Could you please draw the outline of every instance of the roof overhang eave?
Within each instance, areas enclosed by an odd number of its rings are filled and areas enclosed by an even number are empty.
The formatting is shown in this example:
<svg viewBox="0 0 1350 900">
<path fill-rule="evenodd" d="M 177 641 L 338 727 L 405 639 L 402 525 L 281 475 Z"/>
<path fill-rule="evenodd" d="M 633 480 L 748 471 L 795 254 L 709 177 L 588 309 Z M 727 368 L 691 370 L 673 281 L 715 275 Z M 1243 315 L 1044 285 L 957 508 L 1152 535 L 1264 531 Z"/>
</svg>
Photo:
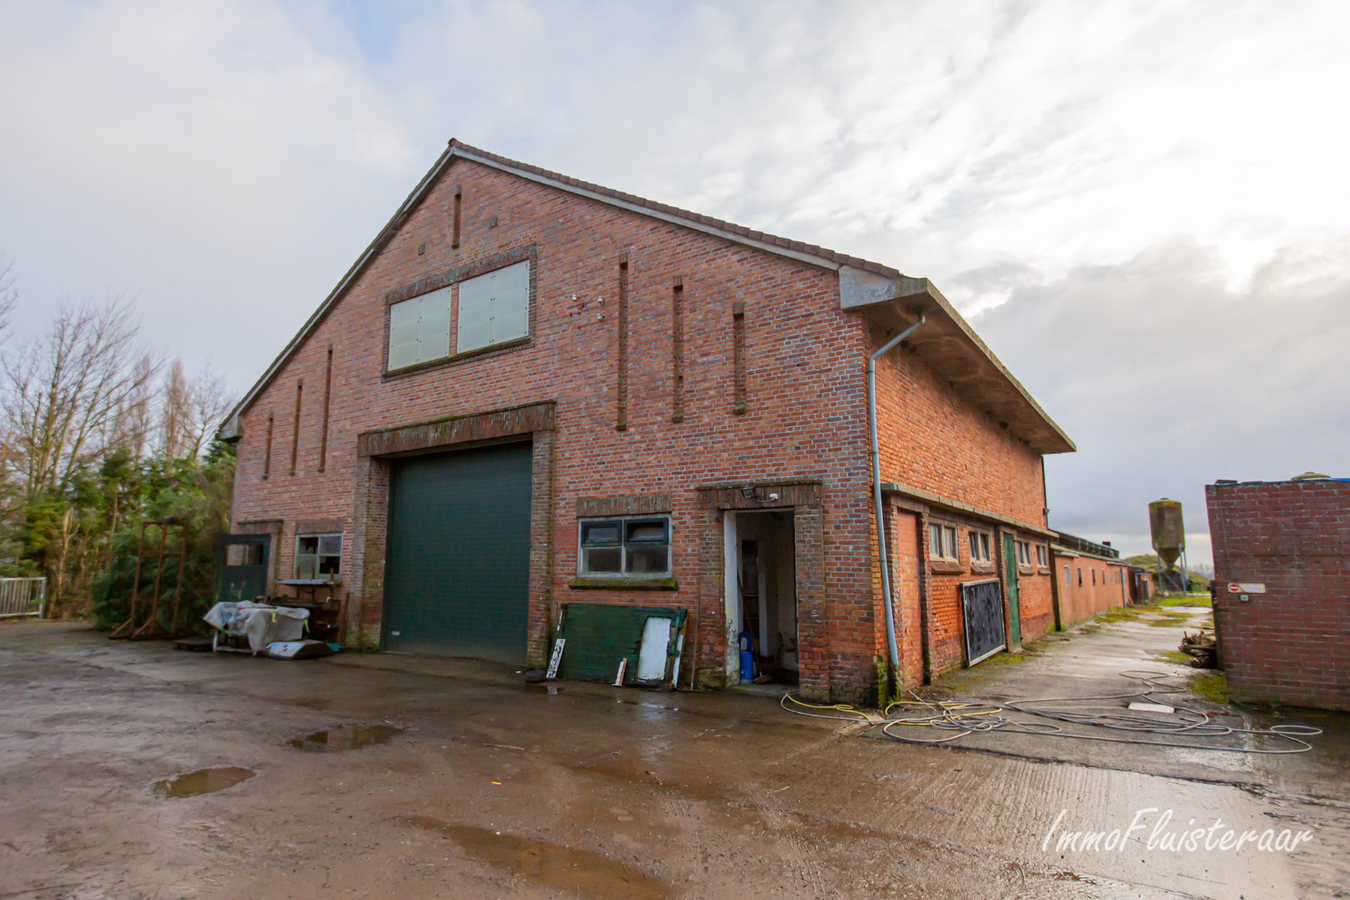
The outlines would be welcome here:
<svg viewBox="0 0 1350 900">
<path fill-rule="evenodd" d="M 896 335 L 923 315 L 926 323 L 900 345 L 911 350 L 953 388 L 982 409 L 1003 428 L 1040 454 L 1075 452 L 1076 445 L 986 345 L 951 304 L 927 278 L 882 275 L 848 266 L 839 269 L 841 309 L 866 315 L 885 331 Z"/>
</svg>

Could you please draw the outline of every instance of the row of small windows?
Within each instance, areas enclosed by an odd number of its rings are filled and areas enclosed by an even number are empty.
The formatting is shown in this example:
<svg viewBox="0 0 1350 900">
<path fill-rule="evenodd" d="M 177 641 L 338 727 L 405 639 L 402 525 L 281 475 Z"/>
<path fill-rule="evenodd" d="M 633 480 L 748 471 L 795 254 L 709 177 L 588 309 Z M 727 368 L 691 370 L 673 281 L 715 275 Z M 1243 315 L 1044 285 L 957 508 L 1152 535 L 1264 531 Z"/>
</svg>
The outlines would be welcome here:
<svg viewBox="0 0 1350 900">
<path fill-rule="evenodd" d="M 1025 541 L 1017 541 L 1015 545 L 1018 564 L 1025 567 L 1032 567 L 1032 545 Z M 1035 545 L 1034 549 L 1036 565 L 1042 568 L 1048 567 L 1048 551 L 1045 545 Z"/>
<path fill-rule="evenodd" d="M 948 562 L 959 562 L 957 527 L 940 523 L 929 523 L 929 556 L 936 560 Z M 992 565 L 992 538 L 990 532 L 970 529 L 967 536 L 971 564 Z M 1020 566 L 1032 567 L 1033 551 L 1030 542 L 1018 540 L 1015 544 L 1016 557 Z M 1044 568 L 1049 566 L 1047 546 L 1038 544 L 1034 546 L 1034 557 L 1037 565 Z"/>
<path fill-rule="evenodd" d="M 292 577 L 297 580 L 337 582 L 341 574 L 342 533 L 306 533 L 296 535 Z M 231 544 L 227 546 L 225 561 L 226 566 L 263 566 L 263 547 L 257 544 Z"/>
<path fill-rule="evenodd" d="M 1100 573 L 1100 583 L 1104 585 L 1108 583 L 1119 584 L 1123 583 L 1123 577 L 1120 569 L 1114 567 Z M 1066 565 L 1064 569 L 1064 586 L 1073 586 L 1071 567 Z M 1088 571 L 1091 585 L 1095 587 L 1098 583 L 1098 570 L 1089 567 Z M 1077 586 L 1084 586 L 1084 571 L 1082 567 L 1077 567 Z"/>
</svg>

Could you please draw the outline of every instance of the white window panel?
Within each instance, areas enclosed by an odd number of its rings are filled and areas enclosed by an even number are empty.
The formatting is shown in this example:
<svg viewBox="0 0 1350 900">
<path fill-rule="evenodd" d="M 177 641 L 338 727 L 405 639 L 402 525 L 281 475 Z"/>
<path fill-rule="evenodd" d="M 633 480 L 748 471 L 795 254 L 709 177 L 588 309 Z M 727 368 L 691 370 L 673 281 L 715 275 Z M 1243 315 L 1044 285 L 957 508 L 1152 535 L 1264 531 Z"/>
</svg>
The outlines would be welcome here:
<svg viewBox="0 0 1350 900">
<path fill-rule="evenodd" d="M 416 301 L 407 301 L 390 306 L 390 321 L 388 367 L 391 370 L 411 365 L 418 361 L 418 343 L 417 339 L 418 313 Z"/>
<path fill-rule="evenodd" d="M 389 340 L 388 369 L 392 370 L 449 356 L 449 329 L 451 288 L 447 287 L 391 306 Z"/>
<path fill-rule="evenodd" d="M 529 301 L 530 263 L 528 260 L 461 282 L 459 288 L 457 352 L 465 352 L 527 336 L 529 328 Z"/>
</svg>

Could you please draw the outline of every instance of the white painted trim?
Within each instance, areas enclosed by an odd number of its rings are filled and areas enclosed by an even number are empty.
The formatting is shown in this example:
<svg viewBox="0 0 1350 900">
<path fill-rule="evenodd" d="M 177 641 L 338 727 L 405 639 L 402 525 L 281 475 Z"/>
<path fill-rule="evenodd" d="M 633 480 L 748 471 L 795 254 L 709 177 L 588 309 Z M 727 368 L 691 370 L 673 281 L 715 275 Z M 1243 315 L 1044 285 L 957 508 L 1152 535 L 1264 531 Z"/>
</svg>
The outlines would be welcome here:
<svg viewBox="0 0 1350 900">
<path fill-rule="evenodd" d="M 724 589 L 726 612 L 726 648 L 724 660 L 725 679 L 728 685 L 739 684 L 739 633 L 741 629 L 739 581 L 740 556 L 736 512 L 726 509 L 723 513 Z"/>
</svg>

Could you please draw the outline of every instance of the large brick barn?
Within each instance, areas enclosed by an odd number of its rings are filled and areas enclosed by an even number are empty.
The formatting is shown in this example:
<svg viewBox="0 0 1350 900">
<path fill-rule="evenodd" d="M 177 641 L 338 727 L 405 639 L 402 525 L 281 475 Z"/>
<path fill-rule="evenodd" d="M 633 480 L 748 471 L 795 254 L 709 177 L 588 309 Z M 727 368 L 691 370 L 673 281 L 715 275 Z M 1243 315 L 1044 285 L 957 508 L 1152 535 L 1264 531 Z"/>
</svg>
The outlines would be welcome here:
<svg viewBox="0 0 1350 900">
<path fill-rule="evenodd" d="M 238 442 L 233 528 L 270 537 L 268 592 L 285 593 L 287 579 L 329 580 L 345 602 L 345 640 L 349 645 L 542 665 L 562 604 L 587 602 L 684 609 L 688 637 L 679 681 L 715 687 L 738 681 L 737 635 L 752 631 L 759 654 L 798 679 L 804 696 L 854 701 L 876 697 L 874 658 L 895 652 L 908 685 L 972 661 L 961 584 L 985 581 L 1009 647 L 1053 624 L 1043 454 L 1073 451 L 1072 443 L 933 286 L 887 266 L 759 232 L 526 165 L 453 141 L 402 206 L 234 410 L 220 436 Z M 867 375 L 868 358 L 917 322 L 918 327 L 874 363 L 880 479 L 893 624 L 888 627 L 876 539 Z"/>
</svg>

